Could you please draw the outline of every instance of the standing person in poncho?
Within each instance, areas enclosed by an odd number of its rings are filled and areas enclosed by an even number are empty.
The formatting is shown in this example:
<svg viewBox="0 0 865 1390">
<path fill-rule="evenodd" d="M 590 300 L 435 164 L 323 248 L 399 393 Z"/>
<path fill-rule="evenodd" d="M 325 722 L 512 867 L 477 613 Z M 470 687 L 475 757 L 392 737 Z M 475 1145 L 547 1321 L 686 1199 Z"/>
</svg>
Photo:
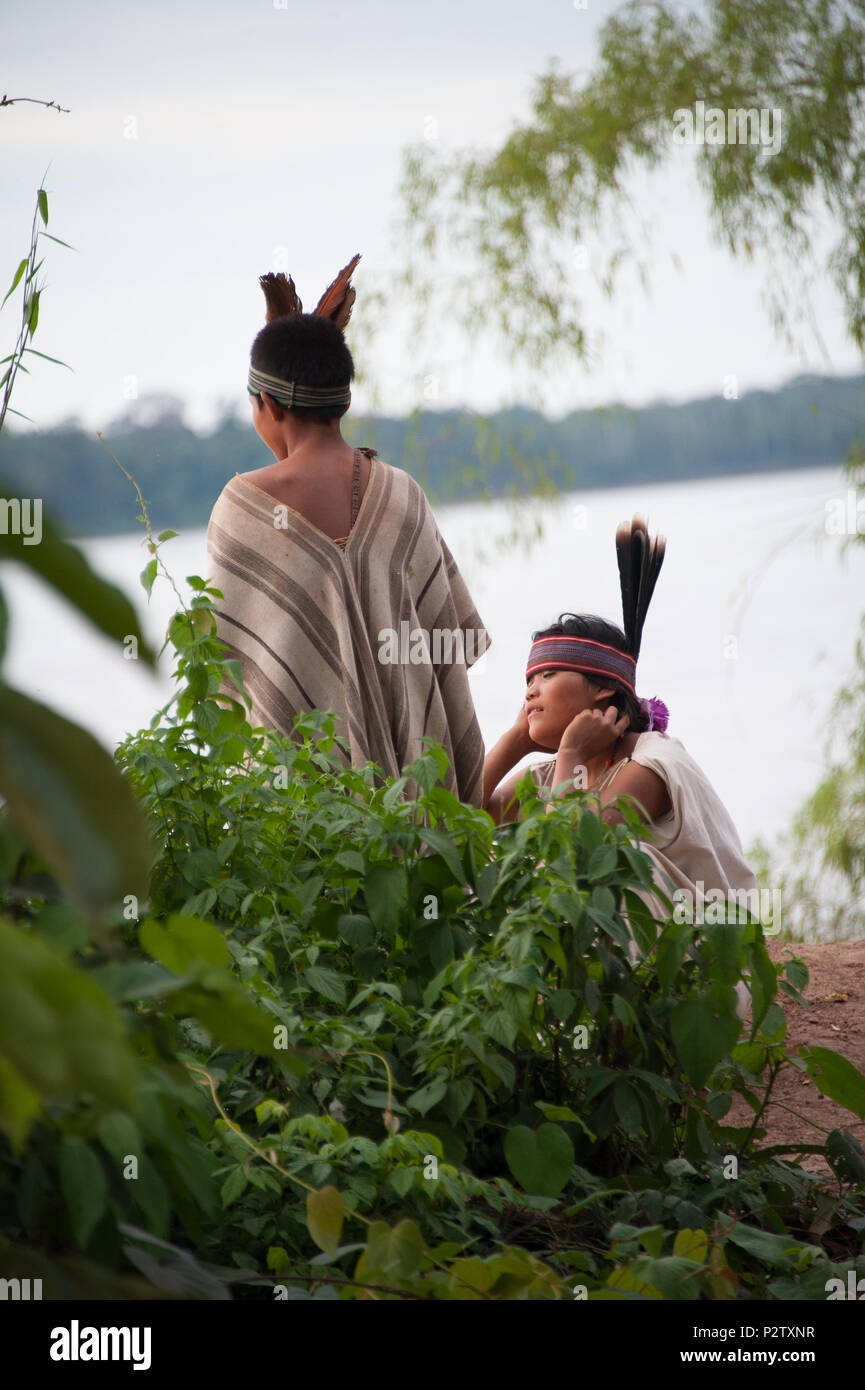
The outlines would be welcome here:
<svg viewBox="0 0 865 1390">
<path fill-rule="evenodd" d="M 444 784 L 463 801 L 481 803 L 484 749 L 466 671 L 491 642 L 421 488 L 409 474 L 380 460 L 372 448 L 352 448 L 342 437 L 339 420 L 348 408 L 354 364 L 343 334 L 356 294 L 349 281 L 360 256 L 355 256 L 323 295 L 313 314 L 304 314 L 291 277 L 262 275 L 268 321 L 253 343 L 248 386 L 255 429 L 277 462 L 230 480 L 213 508 L 207 538 L 211 580 L 224 596 L 217 609 L 218 636 L 241 663 L 246 689 L 252 699 L 251 722 L 290 736 L 297 714 L 315 709 L 334 711 L 337 736 L 348 745 L 346 761 L 357 768 L 372 760 L 390 777 L 425 752 L 424 737 L 441 742 L 452 763 Z M 422 654 L 390 651 L 386 633 L 449 632 L 448 646 L 422 639 Z"/>
</svg>

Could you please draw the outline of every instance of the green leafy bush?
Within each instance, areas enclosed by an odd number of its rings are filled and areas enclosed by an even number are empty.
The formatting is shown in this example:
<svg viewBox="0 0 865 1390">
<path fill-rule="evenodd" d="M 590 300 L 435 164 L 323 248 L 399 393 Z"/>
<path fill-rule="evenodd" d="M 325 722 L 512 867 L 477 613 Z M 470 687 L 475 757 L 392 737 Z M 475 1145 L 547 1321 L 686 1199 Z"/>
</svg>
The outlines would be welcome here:
<svg viewBox="0 0 865 1390">
<path fill-rule="evenodd" d="M 66 1077 L 40 1075 L 3 1155 L 2 1228 L 50 1256 L 55 1272 L 72 1251 L 128 1280 L 130 1263 L 168 1296 L 427 1298 L 811 1297 L 858 1252 L 864 1160 L 856 1138 L 836 1130 L 824 1150 L 838 1182 L 834 1192 L 772 1150 L 760 1150 L 764 1111 L 777 1075 L 790 1064 L 808 1071 L 818 1088 L 865 1117 L 865 1080 L 845 1059 L 817 1047 L 788 1058 L 778 989 L 798 999 L 808 974 L 797 959 L 773 966 L 757 923 L 700 928 L 652 918 L 639 895 L 653 880 L 632 819 L 612 828 L 599 820 L 591 794 L 578 794 L 547 812 L 526 778 L 523 819 L 502 827 L 440 786 L 444 752 L 434 745 L 397 779 L 347 766 L 326 711 L 301 717 L 290 740 L 249 727 L 239 667 L 217 646 L 212 606 L 220 595 L 193 575 L 191 604 L 170 625 L 179 681 L 176 699 L 118 751 L 118 761 L 148 819 L 156 854 L 147 902 L 126 897 L 106 942 L 92 943 L 39 861 L 4 827 L 6 895 L 18 921 L 9 931 L 33 953 L 32 974 L 45 959 L 102 1022 L 118 1076 L 91 1078 L 72 1048 Z M 736 1018 L 736 983 L 746 979 L 755 1005 L 749 1027 Z M 737 1093 L 754 1113 L 747 1128 L 724 1124 Z M 50 1056 L 62 1043 L 46 1034 L 39 1055 Z"/>
</svg>

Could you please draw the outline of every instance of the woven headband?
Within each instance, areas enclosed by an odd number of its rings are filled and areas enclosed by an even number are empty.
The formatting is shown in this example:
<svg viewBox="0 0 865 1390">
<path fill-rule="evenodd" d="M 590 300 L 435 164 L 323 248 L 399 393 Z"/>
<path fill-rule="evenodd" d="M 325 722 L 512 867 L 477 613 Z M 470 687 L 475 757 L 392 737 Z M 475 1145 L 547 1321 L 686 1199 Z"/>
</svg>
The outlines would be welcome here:
<svg viewBox="0 0 865 1390">
<path fill-rule="evenodd" d="M 636 698 L 635 684 L 636 662 L 631 655 L 596 641 L 565 635 L 558 635 L 538 639 L 532 644 L 526 670 L 526 679 L 537 671 L 550 668 L 571 670 L 597 677 L 612 678 L 624 686 Z"/>
<path fill-rule="evenodd" d="M 350 382 L 342 386 L 326 388 L 311 387 L 294 381 L 287 381 L 250 366 L 247 390 L 251 394 L 257 394 L 264 391 L 281 405 L 287 408 L 298 406 L 319 407 L 333 405 L 348 405 L 350 398 Z"/>
</svg>

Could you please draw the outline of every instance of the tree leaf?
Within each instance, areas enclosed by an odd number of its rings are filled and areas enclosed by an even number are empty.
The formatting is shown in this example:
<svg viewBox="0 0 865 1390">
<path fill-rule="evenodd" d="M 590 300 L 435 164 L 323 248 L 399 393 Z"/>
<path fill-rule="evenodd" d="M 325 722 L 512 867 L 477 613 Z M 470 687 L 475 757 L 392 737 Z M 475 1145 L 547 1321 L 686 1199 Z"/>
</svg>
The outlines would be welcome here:
<svg viewBox="0 0 865 1390">
<path fill-rule="evenodd" d="M 373 1222 L 369 1229 L 367 1247 L 358 1264 L 358 1278 L 382 1276 L 392 1281 L 412 1278 L 420 1268 L 426 1249 L 420 1230 L 414 1221 L 405 1218 L 392 1230 L 383 1221 Z"/>
<path fill-rule="evenodd" d="M 363 886 L 369 915 L 377 929 L 392 937 L 396 934 L 407 896 L 405 870 L 402 865 L 378 863 L 372 866 L 365 877 Z"/>
<path fill-rule="evenodd" d="M 441 1078 L 430 1081 L 410 1096 L 406 1102 L 407 1108 L 418 1110 L 423 1116 L 444 1098 L 448 1088 L 448 1083 L 446 1079 Z"/>
<path fill-rule="evenodd" d="M 21 261 L 18 266 L 14 275 L 12 283 L 3 300 L 0 304 L 1 309 L 17 287 L 27 268 L 29 258 L 25 257 Z"/>
<path fill-rule="evenodd" d="M 85 1248 L 106 1207 L 108 1192 L 107 1179 L 103 1168 L 92 1148 L 80 1138 L 65 1136 L 60 1143 L 59 1166 L 61 1187 L 74 1237 L 80 1248 Z"/>
<path fill-rule="evenodd" d="M 418 833 L 421 840 L 440 855 L 450 870 L 455 880 L 462 884 L 466 882 L 465 872 L 458 852 L 455 845 L 448 835 L 441 831 L 430 828 L 421 828 Z"/>
<path fill-rule="evenodd" d="M 504 1140 L 505 1158 L 511 1171 L 526 1193 L 539 1196 L 556 1197 L 566 1185 L 575 1160 L 573 1144 L 564 1130 L 556 1124 L 543 1123 L 535 1133 L 522 1124 L 509 1129 Z"/>
<path fill-rule="evenodd" d="M 140 577 L 140 581 L 146 593 L 150 596 L 152 592 L 152 588 L 158 572 L 158 560 L 154 557 L 149 561 L 141 572 Z"/>
<path fill-rule="evenodd" d="M 65 889 L 93 920 L 128 894 L 145 896 L 151 855 L 144 818 L 132 792 L 110 755 L 88 732 L 8 686 L 0 685 L 0 791 L 6 798 L 11 815 L 49 865 Z"/>
<path fill-rule="evenodd" d="M 152 919 L 147 919 L 140 928 L 139 937 L 141 944 L 148 953 L 176 974 L 182 975 L 199 960 L 220 968 L 229 968 L 232 959 L 223 933 L 212 923 L 194 917 L 175 914 L 171 916 L 164 927 Z"/>
<path fill-rule="evenodd" d="M 616 846 L 609 844 L 601 844 L 591 853 L 586 871 L 587 879 L 592 882 L 610 875 L 616 868 L 618 856 Z"/>
<path fill-rule="evenodd" d="M 20 1153 L 24 1146 L 31 1124 L 41 1109 L 41 1100 L 37 1090 L 8 1058 L 0 1055 L 0 1129 L 8 1136 L 15 1151 Z"/>
<path fill-rule="evenodd" d="M 89 1092 L 103 1102 L 115 1106 L 129 1104 L 135 1063 L 118 1013 L 100 988 L 66 961 L 61 954 L 34 935 L 0 919 L 0 1052 L 42 1097 L 67 1100 Z"/>
<path fill-rule="evenodd" d="M 110 638 L 119 642 L 130 636 L 136 637 L 139 658 L 151 666 L 155 665 L 155 656 L 144 636 L 134 609 L 128 598 L 119 589 L 96 574 L 81 550 L 61 537 L 49 519 L 43 515 L 41 524 L 42 534 L 40 544 L 25 544 L 25 536 L 18 534 L 0 534 L 0 559 L 16 561 L 28 567 L 75 607 L 88 621 Z M 10 497 L 17 496 L 17 489 L 0 486 L 0 495 Z"/>
<path fill-rule="evenodd" d="M 345 978 L 334 970 L 324 967 L 314 966 L 306 969 L 303 973 L 303 977 L 314 990 L 330 1001 L 341 1006 L 345 1003 Z"/>
<path fill-rule="evenodd" d="M 306 1205 L 308 1230 L 312 1238 L 321 1250 L 329 1254 L 334 1253 L 338 1247 L 344 1216 L 344 1207 L 342 1195 L 336 1188 L 330 1185 L 307 1195 Z"/>
<path fill-rule="evenodd" d="M 228 1208 L 242 1194 L 248 1183 L 248 1178 L 243 1165 L 233 1168 L 224 1181 L 221 1191 L 221 1201 L 223 1209 Z"/>
<path fill-rule="evenodd" d="M 800 1046 L 797 1050 L 799 1056 L 804 1059 L 807 1072 L 820 1092 L 852 1112 L 860 1119 L 865 1120 L 865 1076 L 848 1060 L 833 1050 L 817 1046 L 808 1047 Z"/>
<path fill-rule="evenodd" d="M 741 1029 L 736 1020 L 714 1015 L 705 1000 L 690 998 L 681 1001 L 673 1008 L 670 1018 L 671 1033 L 677 1056 L 688 1078 L 697 1089 L 702 1089 L 717 1064 L 731 1052 Z"/>
</svg>

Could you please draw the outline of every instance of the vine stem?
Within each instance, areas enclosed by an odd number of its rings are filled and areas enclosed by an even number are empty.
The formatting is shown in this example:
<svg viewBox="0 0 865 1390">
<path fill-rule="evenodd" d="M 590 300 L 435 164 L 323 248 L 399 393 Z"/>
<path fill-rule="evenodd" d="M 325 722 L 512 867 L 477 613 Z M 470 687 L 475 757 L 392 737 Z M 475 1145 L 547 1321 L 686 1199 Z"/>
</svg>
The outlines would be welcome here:
<svg viewBox="0 0 865 1390">
<path fill-rule="evenodd" d="M 27 270 L 24 279 L 21 320 L 15 346 L 6 378 L 3 398 L 0 404 L 0 430 L 3 427 L 18 369 L 21 365 L 28 338 L 32 338 L 30 327 L 32 320 L 32 295 L 38 292 L 36 283 L 30 288 L 36 272 L 36 256 L 39 236 L 38 223 L 40 215 L 38 194 L 32 222 L 30 244 L 27 260 Z"/>
<path fill-rule="evenodd" d="M 226 1124 L 242 1141 L 251 1151 L 254 1156 L 263 1160 L 293 1182 L 304 1188 L 307 1192 L 316 1193 L 318 1189 L 289 1172 L 279 1164 L 273 1155 L 274 1150 L 266 1151 L 258 1147 L 235 1122 L 231 1120 L 218 1098 L 215 1081 L 211 1074 L 204 1068 L 191 1063 L 186 1063 L 188 1070 L 198 1077 L 199 1083 L 207 1085 L 216 1108 Z M 373 1223 L 356 1212 L 350 1213 L 369 1227 Z"/>
<path fill-rule="evenodd" d="M 755 1131 L 766 1110 L 773 1087 L 784 1063 L 772 1063 L 770 1077 L 759 1109 L 755 1114 L 754 1119 L 737 1153 L 738 1159 L 743 1157 Z"/>
<path fill-rule="evenodd" d="M 101 431 L 97 431 L 95 435 L 134 489 L 141 509 L 141 518 L 144 524 L 151 553 L 155 556 L 158 566 L 171 585 L 185 614 L 189 619 L 189 610 L 170 572 L 161 557 L 159 549 L 159 544 L 154 538 L 145 500 L 140 488 L 132 474 L 124 467 L 105 440 Z"/>
</svg>

